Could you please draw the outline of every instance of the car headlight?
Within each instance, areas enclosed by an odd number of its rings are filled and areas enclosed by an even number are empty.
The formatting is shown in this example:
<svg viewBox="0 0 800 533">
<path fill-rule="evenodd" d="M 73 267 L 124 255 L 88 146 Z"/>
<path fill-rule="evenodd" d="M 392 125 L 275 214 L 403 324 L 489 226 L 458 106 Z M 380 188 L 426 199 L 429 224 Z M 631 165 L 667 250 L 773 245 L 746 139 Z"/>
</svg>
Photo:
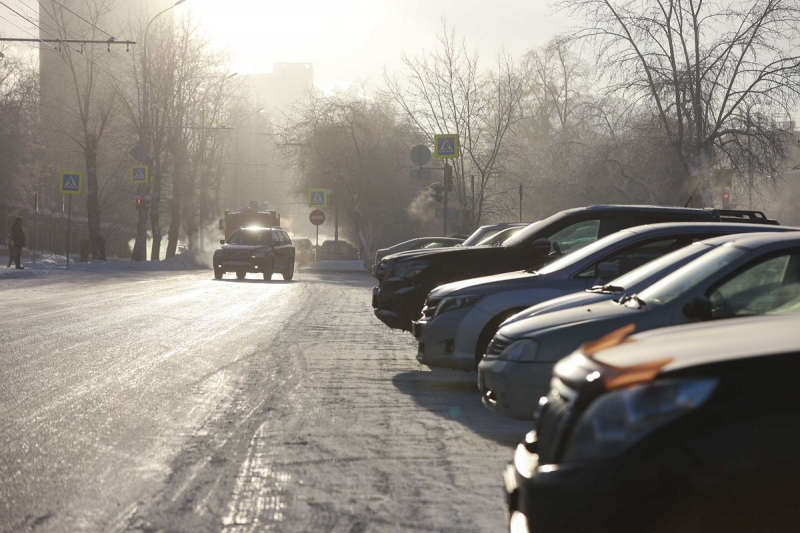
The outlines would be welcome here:
<svg viewBox="0 0 800 533">
<path fill-rule="evenodd" d="M 434 316 L 437 316 L 445 312 L 454 310 L 472 305 L 480 299 L 483 295 L 464 295 L 462 296 L 455 296 L 443 298 L 438 305 Z"/>
<path fill-rule="evenodd" d="M 667 380 L 604 394 L 594 401 L 580 418 L 569 440 L 564 458 L 565 462 L 593 460 L 604 458 L 618 454 L 648 434 L 697 408 L 707 400 L 717 385 L 717 379 L 688 379 L 684 380 Z"/>
<path fill-rule="evenodd" d="M 250 256 L 253 258 L 258 259 L 262 259 L 266 257 L 266 252 L 255 252 Z"/>
<path fill-rule="evenodd" d="M 416 276 L 429 266 L 427 262 L 409 262 L 411 263 L 400 264 L 394 271 L 391 277 L 395 278 L 406 279 L 412 278 Z"/>
<path fill-rule="evenodd" d="M 500 360 L 513 361 L 532 362 L 536 361 L 539 349 L 539 342 L 532 339 L 522 339 L 512 343 L 502 351 L 499 357 Z"/>
</svg>

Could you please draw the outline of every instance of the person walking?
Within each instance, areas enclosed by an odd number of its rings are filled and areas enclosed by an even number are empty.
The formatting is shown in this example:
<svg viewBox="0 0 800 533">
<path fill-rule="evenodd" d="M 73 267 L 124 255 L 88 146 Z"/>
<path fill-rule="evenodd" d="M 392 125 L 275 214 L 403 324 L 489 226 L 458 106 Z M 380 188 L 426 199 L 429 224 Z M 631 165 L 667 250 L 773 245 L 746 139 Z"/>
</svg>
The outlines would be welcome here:
<svg viewBox="0 0 800 533">
<path fill-rule="evenodd" d="M 22 218 L 17 216 L 11 227 L 11 232 L 12 242 L 11 242 L 13 258 L 17 269 L 25 269 L 21 265 L 21 257 L 22 249 L 25 245 L 25 236 L 22 227 Z"/>
<path fill-rule="evenodd" d="M 7 267 L 11 267 L 13 260 L 14 256 L 13 249 L 14 249 L 12 235 L 10 231 L 9 232 L 7 236 L 7 245 L 8 253 L 9 257 Z"/>
</svg>

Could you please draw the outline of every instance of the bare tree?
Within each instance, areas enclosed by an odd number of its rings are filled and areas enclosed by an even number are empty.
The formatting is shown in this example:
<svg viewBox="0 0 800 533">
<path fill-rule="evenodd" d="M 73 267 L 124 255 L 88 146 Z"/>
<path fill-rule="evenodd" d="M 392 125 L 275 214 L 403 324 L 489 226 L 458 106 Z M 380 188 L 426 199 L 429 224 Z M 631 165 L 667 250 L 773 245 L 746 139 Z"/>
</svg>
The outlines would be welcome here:
<svg viewBox="0 0 800 533">
<path fill-rule="evenodd" d="M 296 117 L 277 131 L 283 149 L 294 161 L 301 176 L 296 192 L 303 194 L 310 187 L 324 187 L 332 190 L 340 212 L 341 224 L 351 236 L 358 241 L 363 257 L 369 257 L 378 242 L 385 242 L 386 234 L 408 225 L 409 217 L 406 208 L 418 191 L 408 185 L 408 150 L 419 138 L 390 102 L 385 100 L 370 101 L 362 98 L 324 97 L 310 95 L 309 103 L 299 108 Z"/>
<path fill-rule="evenodd" d="M 800 93 L 800 60 L 795 44 L 800 36 L 800 7 L 795 0 L 770 0 L 705 2 L 700 0 L 563 0 L 558 5 L 570 11 L 574 18 L 587 20 L 587 25 L 575 37 L 591 39 L 596 46 L 597 55 L 608 81 L 607 92 L 626 104 L 631 112 L 641 114 L 643 107 L 652 110 L 667 141 L 680 159 L 684 170 L 683 183 L 673 183 L 672 187 L 695 184 L 707 179 L 713 166 L 732 164 L 738 168 L 754 168 L 766 174 L 773 174 L 787 154 L 787 136 L 782 134 L 778 117 L 785 117 L 795 109 Z M 742 149 L 756 144 L 759 150 Z"/>
<path fill-rule="evenodd" d="M 507 134 L 520 117 L 519 109 L 526 82 L 508 55 L 503 52 L 498 56 L 495 72 L 480 71 L 478 52 L 469 52 L 464 40 L 457 40 L 455 32 L 442 21 L 442 31 L 438 35 L 439 47 L 435 52 L 416 58 L 403 57 L 407 72 L 401 78 L 385 75 L 388 92 L 416 127 L 432 144 L 434 134 L 453 133 L 460 135 L 461 152 L 454 162 L 454 187 L 457 199 L 467 210 L 463 226 L 469 229 L 480 224 L 486 201 L 488 188 L 501 172 Z M 477 177 L 474 192 L 471 176 Z"/>
</svg>

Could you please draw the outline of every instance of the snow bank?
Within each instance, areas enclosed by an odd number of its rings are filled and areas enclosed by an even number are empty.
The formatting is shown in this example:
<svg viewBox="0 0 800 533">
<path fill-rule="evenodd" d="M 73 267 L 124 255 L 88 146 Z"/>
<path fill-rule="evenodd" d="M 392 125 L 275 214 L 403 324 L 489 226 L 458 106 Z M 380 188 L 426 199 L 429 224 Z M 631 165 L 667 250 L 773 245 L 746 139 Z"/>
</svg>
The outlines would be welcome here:
<svg viewBox="0 0 800 533">
<path fill-rule="evenodd" d="M 75 262 L 73 257 L 68 268 L 66 264 L 66 256 L 47 253 L 37 254 L 36 263 L 33 263 L 32 257 L 24 257 L 22 263 L 24 270 L 16 270 L 13 264 L 10 268 L 5 267 L 8 263 L 8 256 L 0 255 L 0 279 L 16 278 L 34 276 L 56 272 L 72 271 L 91 272 L 138 271 L 171 271 L 209 269 L 206 257 L 207 253 L 196 250 L 192 250 L 161 261 L 149 261 L 137 262 L 128 260 L 112 259 L 105 261 L 91 260 L 85 263 Z"/>
</svg>

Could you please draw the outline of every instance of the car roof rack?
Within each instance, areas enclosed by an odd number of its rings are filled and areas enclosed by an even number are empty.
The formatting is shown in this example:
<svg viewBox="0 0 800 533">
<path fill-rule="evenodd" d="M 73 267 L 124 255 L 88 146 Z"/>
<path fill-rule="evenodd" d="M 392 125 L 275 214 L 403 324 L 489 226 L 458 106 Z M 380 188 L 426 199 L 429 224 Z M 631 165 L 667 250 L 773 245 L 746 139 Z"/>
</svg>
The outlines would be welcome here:
<svg viewBox="0 0 800 533">
<path fill-rule="evenodd" d="M 777 220 L 767 218 L 764 212 L 752 210 L 726 209 L 716 209 L 712 208 L 710 209 L 715 215 L 715 219 L 717 215 L 720 221 L 731 222 L 747 222 L 761 224 L 780 225 Z"/>
</svg>

